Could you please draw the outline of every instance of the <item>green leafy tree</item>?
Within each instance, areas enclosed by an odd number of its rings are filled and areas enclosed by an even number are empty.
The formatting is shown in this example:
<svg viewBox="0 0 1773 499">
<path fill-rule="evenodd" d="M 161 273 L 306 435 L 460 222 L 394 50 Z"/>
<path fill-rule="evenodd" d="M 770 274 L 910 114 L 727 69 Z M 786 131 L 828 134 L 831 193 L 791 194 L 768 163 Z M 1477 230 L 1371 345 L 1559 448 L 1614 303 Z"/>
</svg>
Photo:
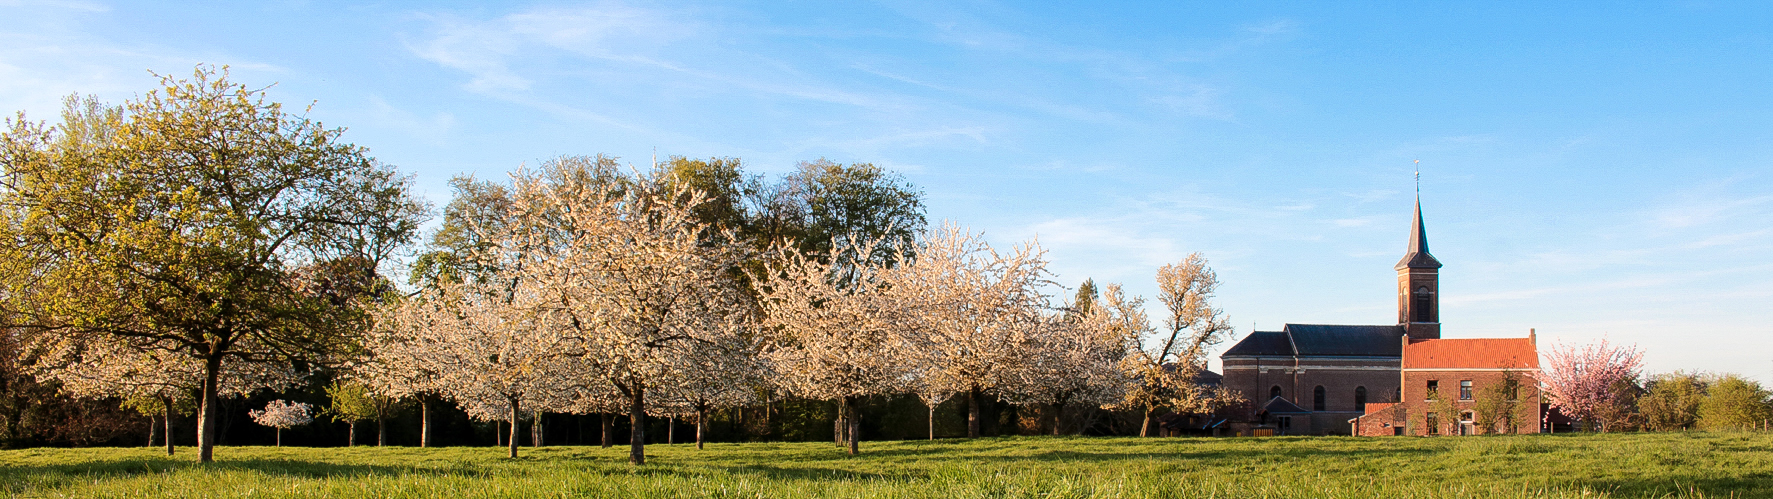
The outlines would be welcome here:
<svg viewBox="0 0 1773 499">
<path fill-rule="evenodd" d="M 1708 430 L 1750 429 L 1763 424 L 1773 417 L 1773 403 L 1769 400 L 1773 395 L 1758 383 L 1733 374 L 1726 374 L 1717 378 L 1707 387 L 1706 394 L 1699 407 L 1698 426 Z"/>
<path fill-rule="evenodd" d="M 853 273 L 845 270 L 860 266 L 892 267 L 900 257 L 915 257 L 914 240 L 927 224 L 922 198 L 923 193 L 900 176 L 868 163 L 843 164 L 821 159 L 802 163 L 776 187 L 759 190 L 770 193 L 756 203 L 762 207 L 754 217 L 750 233 L 764 237 L 793 237 L 788 242 L 795 245 L 800 252 L 820 260 L 833 263 L 838 275 L 833 276 L 840 284 L 847 283 Z"/>
<path fill-rule="evenodd" d="M 1076 292 L 1071 306 L 1066 312 L 1066 317 L 1073 319 L 1088 316 L 1092 311 L 1098 296 L 1098 290 L 1092 279 L 1086 279 L 1078 288 Z"/>
<path fill-rule="evenodd" d="M 1647 429 L 1657 431 L 1673 431 L 1694 428 L 1698 422 L 1700 407 L 1705 398 L 1707 380 L 1698 374 L 1678 372 L 1653 377 L 1647 384 L 1647 393 L 1637 400 L 1637 408 Z"/>
<path fill-rule="evenodd" d="M 484 235 L 498 232 L 510 205 L 508 185 L 458 175 L 449 181 L 455 195 L 443 210 L 441 224 L 431 235 L 427 249 L 415 259 L 409 277 L 409 284 L 435 288 L 438 283 L 459 282 L 485 275 L 485 269 L 480 268 L 483 259 L 476 258 L 475 253 L 491 249 L 492 244 Z"/>
<path fill-rule="evenodd" d="M 356 442 L 356 426 L 359 421 L 374 420 L 377 424 L 377 446 L 385 445 L 385 421 L 402 407 L 404 400 L 377 394 L 362 383 L 349 380 L 343 380 L 330 383 L 325 390 L 330 402 L 322 413 L 336 421 L 345 422 L 349 425 L 348 436 L 348 446 L 354 446 Z"/>
<path fill-rule="evenodd" d="M 1521 427 L 1531 422 L 1527 412 L 1528 405 L 1519 398 L 1519 393 L 1522 386 L 1522 377 L 1516 371 L 1503 370 L 1501 379 L 1477 387 L 1472 406 L 1473 419 L 1476 430 L 1481 433 L 1518 433 Z"/>
<path fill-rule="evenodd" d="M 34 342 L 113 342 L 137 349 L 178 352 L 203 363 L 198 430 L 199 461 L 212 462 L 216 437 L 217 381 L 225 363 L 327 362 L 332 355 L 351 350 L 354 336 L 367 328 L 358 298 L 337 294 L 366 286 L 314 281 L 342 277 L 363 284 L 375 279 L 322 272 L 333 261 L 369 274 L 412 237 L 428 208 L 407 193 L 409 180 L 367 156 L 366 149 L 340 141 L 343 129 L 329 128 L 267 100 L 265 92 L 229 81 L 225 72 L 199 66 L 190 79 L 163 78 L 163 87 L 115 108 L 90 100 L 71 103 L 60 126 L 11 119 L 0 141 L 0 209 L 6 216 L 0 267 L 0 317 L 32 333 Z"/>
<path fill-rule="evenodd" d="M 686 194 L 693 192 L 703 195 L 702 202 L 693 208 L 694 217 L 704 224 L 714 228 L 735 231 L 744 231 L 749 224 L 750 213 L 744 202 L 750 191 L 757 188 L 755 183 L 748 182 L 742 169 L 742 162 L 737 158 L 726 158 L 692 159 L 673 155 L 665 162 L 657 165 L 655 175 L 669 188 Z"/>
</svg>

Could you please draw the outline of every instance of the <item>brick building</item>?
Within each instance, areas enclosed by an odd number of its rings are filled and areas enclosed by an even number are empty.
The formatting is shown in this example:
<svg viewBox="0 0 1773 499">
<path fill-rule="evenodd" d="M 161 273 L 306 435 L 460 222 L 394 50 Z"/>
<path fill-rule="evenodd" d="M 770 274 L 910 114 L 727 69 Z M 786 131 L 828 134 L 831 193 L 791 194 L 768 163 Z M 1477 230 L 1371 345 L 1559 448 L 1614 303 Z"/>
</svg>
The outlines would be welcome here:
<svg viewBox="0 0 1773 499">
<path fill-rule="evenodd" d="M 1224 386 L 1240 391 L 1250 403 L 1244 425 L 1281 434 L 1426 434 L 1431 411 L 1437 428 L 1475 430 L 1473 419 L 1446 419 L 1424 402 L 1431 381 L 1440 392 L 1474 396 L 1481 386 L 1508 381 L 1519 387 L 1514 393 L 1522 400 L 1538 400 L 1531 376 L 1537 373 L 1537 356 L 1532 337 L 1521 339 L 1440 339 L 1438 272 L 1443 265 L 1430 254 L 1419 200 L 1416 205 L 1407 252 L 1395 267 L 1398 285 L 1396 325 L 1341 325 L 1287 324 L 1279 331 L 1254 331 L 1221 355 Z M 1479 413 L 1491 416 L 1495 410 L 1475 411 L 1475 399 L 1461 399 L 1453 405 L 1439 404 L 1442 413 L 1450 407 L 1464 407 L 1455 418 Z M 1540 409 L 1534 403 L 1532 409 L 1509 412 L 1510 421 L 1538 421 Z"/>
<path fill-rule="evenodd" d="M 1534 380 L 1539 371 L 1535 334 L 1530 331 L 1527 338 L 1448 339 L 1404 340 L 1401 375 L 1403 402 L 1370 407 L 1366 413 L 1350 421 L 1356 435 L 1412 435 L 1498 433 L 1537 433 L 1543 416 L 1538 387 Z"/>
</svg>

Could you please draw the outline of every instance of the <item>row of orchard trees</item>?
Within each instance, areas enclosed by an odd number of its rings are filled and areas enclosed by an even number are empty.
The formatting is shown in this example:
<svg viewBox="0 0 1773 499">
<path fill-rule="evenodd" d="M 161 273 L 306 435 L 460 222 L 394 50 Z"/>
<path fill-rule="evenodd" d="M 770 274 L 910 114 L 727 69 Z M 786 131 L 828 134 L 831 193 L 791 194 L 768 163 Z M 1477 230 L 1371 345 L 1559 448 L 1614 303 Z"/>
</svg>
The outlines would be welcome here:
<svg viewBox="0 0 1773 499">
<path fill-rule="evenodd" d="M 348 371 L 387 397 L 432 394 L 451 399 L 477 417 L 511 421 L 510 455 L 517 455 L 517 421 L 534 412 L 625 413 L 639 430 L 648 414 L 685 415 L 697 421 L 699 446 L 710 410 L 751 405 L 765 392 L 837 402 L 836 438 L 857 453 L 860 400 L 877 395 L 916 393 L 930 408 L 959 393 L 969 400 L 969 435 L 979 435 L 979 401 L 989 393 L 1019 403 L 1041 405 L 1054 415 L 1067 404 L 1120 404 L 1146 411 L 1229 401 L 1223 393 L 1205 393 L 1190 381 L 1204 365 L 1205 349 L 1229 333 L 1223 314 L 1208 303 L 1216 279 L 1198 255 L 1160 273 L 1172 315 L 1163 341 L 1154 341 L 1139 299 L 1128 299 L 1112 284 L 1099 303 L 1052 305 L 1043 255 L 1035 244 L 998 252 L 969 231 L 950 225 L 928 231 L 839 234 L 823 251 L 805 251 L 788 239 L 758 241 L 705 216 L 727 211 L 681 172 L 708 163 L 678 162 L 647 172 L 623 172 L 607 158 L 563 158 L 512 174 L 510 184 L 459 181 L 447 253 L 430 253 L 440 267 L 417 295 L 381 309 L 363 358 Z M 644 433 L 631 431 L 631 463 L 644 463 Z"/>
<path fill-rule="evenodd" d="M 394 256 L 414 242 L 430 208 L 409 193 L 410 179 L 339 139 L 342 132 L 286 110 L 212 68 L 199 67 L 190 79 L 164 78 L 165 87 L 115 107 L 73 97 L 57 126 L 14 118 L 0 140 L 0 273 L 0 325 L 27 371 L 75 396 L 125 398 L 133 406 L 172 414 L 186 394 L 197 393 L 199 460 L 212 461 L 219 397 L 301 386 L 313 372 L 334 372 L 349 380 L 329 390 L 330 414 L 354 419 L 385 413 L 402 399 L 444 397 L 480 419 L 517 421 L 527 412 L 626 413 L 633 421 L 632 461 L 644 462 L 642 420 L 651 414 L 696 416 L 699 425 L 714 408 L 750 405 L 761 394 L 837 401 L 839 436 L 855 451 L 858 399 L 877 395 L 915 393 L 932 406 L 959 393 L 971 402 L 969 434 L 977 435 L 981 396 L 1050 407 L 1111 404 L 1143 411 L 1192 410 L 1229 400 L 1190 384 L 1209 347 L 1230 333 L 1222 313 L 1208 303 L 1217 280 L 1198 255 L 1159 273 L 1168 315 L 1157 329 L 1144 317 L 1143 302 L 1109 286 L 1099 301 L 1092 290 L 1070 305 L 1051 303 L 1043 253 L 1032 243 L 1001 253 L 957 226 L 926 231 L 919 193 L 874 166 L 811 162 L 780 183 L 745 177 L 734 160 L 693 161 L 675 158 L 649 171 L 624 171 L 608 158 L 564 158 L 513 173 L 508 183 L 460 179 L 441 226 L 414 264 L 408 291 L 388 280 Z"/>
</svg>

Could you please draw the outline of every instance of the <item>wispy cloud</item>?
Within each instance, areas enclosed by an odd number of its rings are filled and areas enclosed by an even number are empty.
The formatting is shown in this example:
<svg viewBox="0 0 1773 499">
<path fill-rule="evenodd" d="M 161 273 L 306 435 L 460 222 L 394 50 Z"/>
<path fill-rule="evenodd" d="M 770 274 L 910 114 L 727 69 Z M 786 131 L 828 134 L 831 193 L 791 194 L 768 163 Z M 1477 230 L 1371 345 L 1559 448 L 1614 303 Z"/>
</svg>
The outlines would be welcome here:
<svg viewBox="0 0 1773 499">
<path fill-rule="evenodd" d="M 111 8 L 107 5 L 95 2 L 89 2 L 65 0 L 0 0 L 0 7 L 41 7 L 97 13 L 111 12 Z"/>
</svg>

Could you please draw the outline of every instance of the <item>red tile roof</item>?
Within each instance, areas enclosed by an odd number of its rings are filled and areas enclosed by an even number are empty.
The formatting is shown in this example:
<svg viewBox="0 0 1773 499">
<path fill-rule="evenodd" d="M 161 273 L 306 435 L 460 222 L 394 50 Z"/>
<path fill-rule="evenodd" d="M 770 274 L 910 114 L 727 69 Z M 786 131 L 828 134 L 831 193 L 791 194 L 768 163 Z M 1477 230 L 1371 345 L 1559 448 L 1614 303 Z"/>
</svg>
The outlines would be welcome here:
<svg viewBox="0 0 1773 499">
<path fill-rule="evenodd" d="M 1390 408 L 1398 404 L 1394 403 L 1367 403 L 1365 406 L 1365 415 L 1371 415 Z"/>
<path fill-rule="evenodd" d="M 1539 369 L 1539 362 L 1534 341 L 1529 338 L 1493 338 L 1489 339 L 1433 339 L 1412 341 L 1403 348 L 1402 369 L 1495 369 L 1499 368 L 1522 369 Z"/>
</svg>

